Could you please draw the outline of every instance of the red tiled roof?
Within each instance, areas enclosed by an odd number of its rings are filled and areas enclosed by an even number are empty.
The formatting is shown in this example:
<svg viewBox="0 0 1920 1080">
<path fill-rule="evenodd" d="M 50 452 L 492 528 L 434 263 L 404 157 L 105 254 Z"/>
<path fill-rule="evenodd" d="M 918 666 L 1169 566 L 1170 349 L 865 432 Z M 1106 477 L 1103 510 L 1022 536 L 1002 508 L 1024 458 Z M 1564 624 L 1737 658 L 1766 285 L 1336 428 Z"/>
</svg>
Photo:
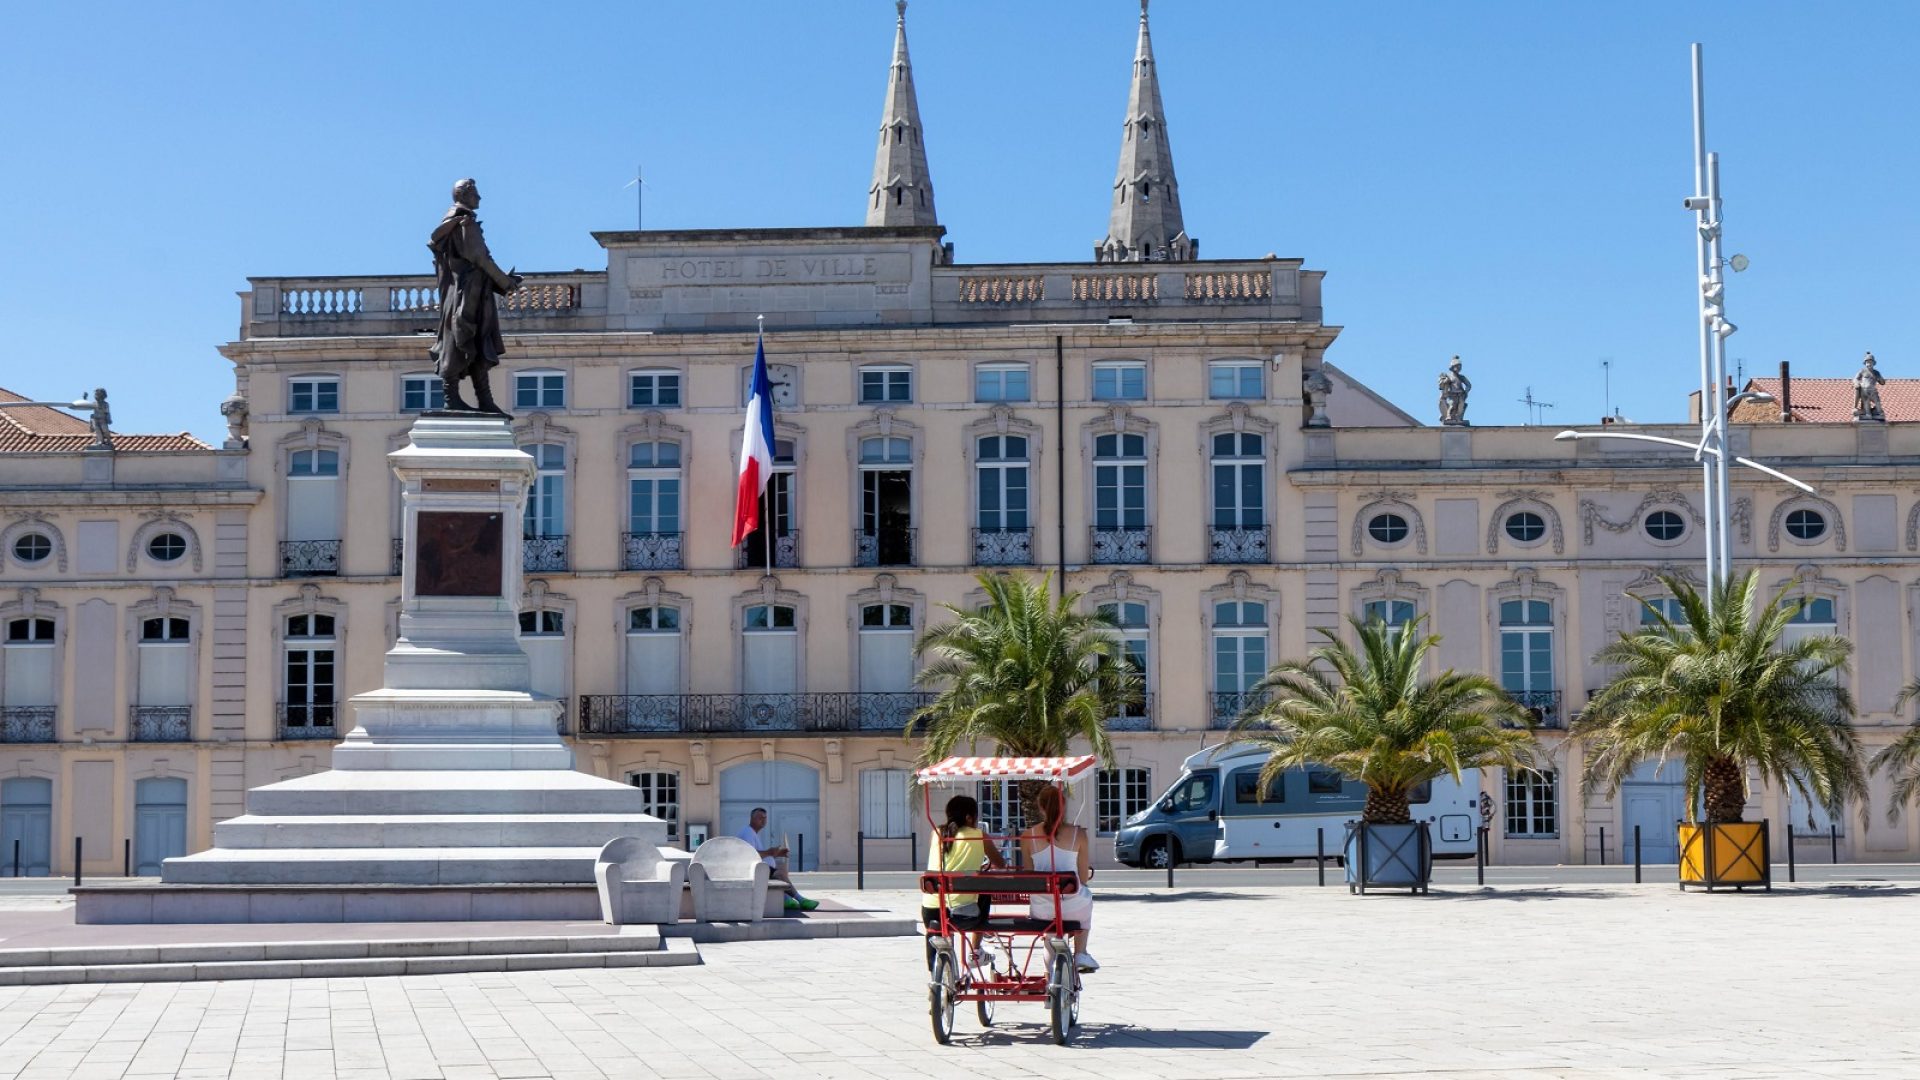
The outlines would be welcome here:
<svg viewBox="0 0 1920 1080">
<path fill-rule="evenodd" d="M 1823 423 L 1853 423 L 1854 388 L 1851 378 L 1814 378 L 1792 377 L 1791 402 L 1794 422 Z M 1889 378 L 1879 389 L 1883 412 L 1888 422 L 1920 421 L 1920 378 Z M 1769 393 L 1776 399 L 1773 403 L 1743 403 L 1734 410 L 1731 419 L 1738 423 L 1774 423 L 1780 421 L 1781 380 L 1776 377 L 1749 379 L 1744 389 Z"/>
<path fill-rule="evenodd" d="M 0 408 L 0 453 L 23 452 L 65 452 L 85 450 L 94 442 L 88 421 L 51 407 Z M 188 434 L 123 434 L 115 432 L 115 450 L 123 452 L 204 450 L 212 448 Z M 0 402 L 20 402 L 32 400 L 0 387 Z"/>
</svg>

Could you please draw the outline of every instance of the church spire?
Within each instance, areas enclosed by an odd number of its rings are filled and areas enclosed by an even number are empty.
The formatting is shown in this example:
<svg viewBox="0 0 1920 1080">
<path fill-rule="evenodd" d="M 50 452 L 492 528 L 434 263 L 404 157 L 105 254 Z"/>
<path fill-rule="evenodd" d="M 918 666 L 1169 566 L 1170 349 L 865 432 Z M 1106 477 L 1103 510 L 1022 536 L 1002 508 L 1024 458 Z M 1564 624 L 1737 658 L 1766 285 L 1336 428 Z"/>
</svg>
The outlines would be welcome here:
<svg viewBox="0 0 1920 1080">
<path fill-rule="evenodd" d="M 928 226 L 937 224 L 934 202 L 907 45 L 904 17 L 907 0 L 897 0 L 896 36 L 866 215 L 866 226 Z"/>
<path fill-rule="evenodd" d="M 1112 198 L 1108 238 L 1096 245 L 1095 257 L 1098 262 L 1153 261 L 1188 261 L 1197 257 L 1198 244 L 1185 233 L 1148 24 L 1148 0 L 1141 0 L 1140 24 L 1120 156 Z"/>
</svg>

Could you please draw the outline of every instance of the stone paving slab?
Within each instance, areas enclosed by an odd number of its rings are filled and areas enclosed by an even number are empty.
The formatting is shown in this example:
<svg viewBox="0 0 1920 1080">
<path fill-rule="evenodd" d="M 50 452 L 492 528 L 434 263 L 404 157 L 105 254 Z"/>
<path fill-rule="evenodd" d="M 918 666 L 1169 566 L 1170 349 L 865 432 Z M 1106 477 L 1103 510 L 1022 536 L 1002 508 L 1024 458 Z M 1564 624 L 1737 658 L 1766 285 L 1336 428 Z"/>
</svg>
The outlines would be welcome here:
<svg viewBox="0 0 1920 1080">
<path fill-rule="evenodd" d="M 963 1008 L 954 1046 L 936 1047 L 929 1031 L 921 947 L 911 939 L 859 938 L 704 945 L 701 968 L 501 972 L 368 978 L 0 988 L 0 1080 L 27 1077 L 596 1077 L 1156 1077 L 1427 1076 L 1454 1078 L 1920 1076 L 1920 889 L 1888 885 L 1781 888 L 1771 894 L 1683 895 L 1671 886 L 1468 889 L 1356 898 L 1334 889 L 1103 890 L 1097 903 L 1093 949 L 1106 966 L 1088 979 L 1080 1037 L 1063 1049 L 1045 1040 L 1040 1006 L 1002 1006 L 999 1027 L 983 1032 Z M 910 914 L 915 896 L 860 894 Z"/>
</svg>

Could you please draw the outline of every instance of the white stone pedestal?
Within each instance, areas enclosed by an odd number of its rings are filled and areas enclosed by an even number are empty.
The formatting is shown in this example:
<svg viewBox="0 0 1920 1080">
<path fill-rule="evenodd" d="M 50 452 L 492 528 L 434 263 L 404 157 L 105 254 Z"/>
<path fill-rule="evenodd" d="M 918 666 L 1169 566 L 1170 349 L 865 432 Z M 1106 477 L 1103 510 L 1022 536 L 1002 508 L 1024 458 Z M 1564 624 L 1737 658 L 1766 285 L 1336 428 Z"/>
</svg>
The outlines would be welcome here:
<svg viewBox="0 0 1920 1080">
<path fill-rule="evenodd" d="M 157 894 L 141 909 L 124 888 L 81 892 L 79 921 L 137 921 L 127 917 L 89 919 L 88 907 L 104 912 L 118 892 L 119 911 L 151 910 L 151 921 L 200 921 L 161 914 L 199 908 L 216 921 L 303 921 L 301 911 L 340 910 L 338 892 L 380 891 L 384 918 L 445 918 L 469 894 L 486 897 L 488 918 L 511 918 L 513 886 L 526 886 L 525 917 L 553 917 L 553 885 L 592 888 L 592 865 L 601 845 L 622 835 L 665 846 L 666 823 L 642 812 L 643 794 L 631 786 L 578 773 L 555 725 L 561 711 L 554 699 L 531 693 L 529 661 L 519 645 L 517 609 L 521 590 L 521 516 L 534 469 L 504 419 L 440 412 L 416 420 L 410 445 L 388 456 L 404 488 L 405 548 L 399 639 L 386 656 L 384 687 L 349 699 L 356 725 L 333 752 L 333 770 L 250 790 L 245 815 L 215 825 L 215 848 L 164 862 L 159 889 L 223 887 L 251 895 L 181 905 Z"/>
</svg>

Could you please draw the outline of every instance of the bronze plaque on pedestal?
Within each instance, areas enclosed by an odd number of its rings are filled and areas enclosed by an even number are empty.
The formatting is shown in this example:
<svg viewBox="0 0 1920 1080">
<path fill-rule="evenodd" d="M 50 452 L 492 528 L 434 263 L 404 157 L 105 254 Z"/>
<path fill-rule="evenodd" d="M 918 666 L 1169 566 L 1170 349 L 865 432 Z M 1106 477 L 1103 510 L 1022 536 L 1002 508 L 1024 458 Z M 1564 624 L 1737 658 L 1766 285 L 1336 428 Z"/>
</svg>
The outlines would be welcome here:
<svg viewBox="0 0 1920 1080">
<path fill-rule="evenodd" d="M 501 593 L 503 546 L 502 517 L 500 513 L 424 512 L 417 514 L 415 560 L 415 596 L 499 597 Z"/>
</svg>

